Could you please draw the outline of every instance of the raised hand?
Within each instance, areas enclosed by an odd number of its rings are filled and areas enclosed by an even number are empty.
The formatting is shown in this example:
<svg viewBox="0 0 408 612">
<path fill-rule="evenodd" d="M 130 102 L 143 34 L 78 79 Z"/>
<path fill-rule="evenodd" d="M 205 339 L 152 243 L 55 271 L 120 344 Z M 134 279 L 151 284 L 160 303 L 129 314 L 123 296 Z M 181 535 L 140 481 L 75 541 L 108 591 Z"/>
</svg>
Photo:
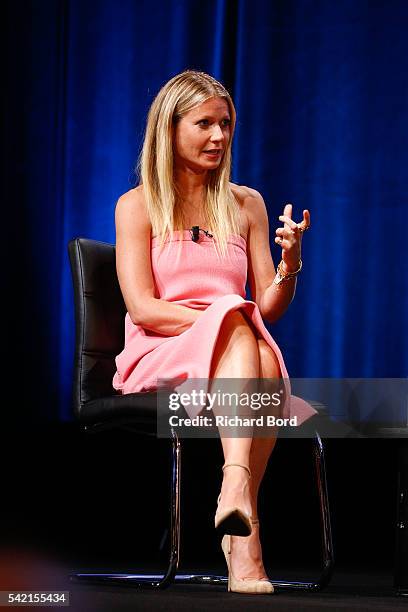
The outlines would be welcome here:
<svg viewBox="0 0 408 612">
<path fill-rule="evenodd" d="M 292 220 L 292 204 L 287 203 L 284 208 L 283 215 L 279 216 L 279 220 L 283 222 L 284 226 L 276 230 L 276 235 L 275 242 L 281 245 L 282 249 L 282 259 L 285 265 L 286 272 L 292 272 L 298 269 L 301 258 L 301 245 L 303 232 L 309 229 L 310 225 L 310 214 L 308 210 L 303 210 L 303 220 L 299 224 Z"/>
</svg>

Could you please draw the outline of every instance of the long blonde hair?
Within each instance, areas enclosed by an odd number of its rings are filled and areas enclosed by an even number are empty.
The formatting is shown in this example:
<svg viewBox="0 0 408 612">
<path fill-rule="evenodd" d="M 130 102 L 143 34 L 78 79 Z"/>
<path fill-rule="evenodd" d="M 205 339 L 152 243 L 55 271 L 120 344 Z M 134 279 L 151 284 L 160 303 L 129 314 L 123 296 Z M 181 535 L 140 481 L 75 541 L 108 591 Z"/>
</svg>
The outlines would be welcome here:
<svg viewBox="0 0 408 612">
<path fill-rule="evenodd" d="M 227 102 L 231 119 L 230 138 L 218 167 L 208 172 L 203 213 L 206 224 L 215 237 L 221 252 L 225 255 L 227 248 L 227 239 L 230 234 L 239 234 L 239 207 L 229 185 L 231 169 L 231 148 L 236 119 L 236 114 L 233 102 L 228 92 L 222 84 L 206 73 L 191 70 L 187 70 L 173 77 L 160 89 L 151 106 L 148 115 L 144 141 L 138 165 L 138 172 L 143 188 L 148 214 L 151 222 L 153 235 L 158 235 L 162 247 L 169 232 L 185 228 L 182 210 L 177 205 L 178 194 L 174 179 L 173 132 L 176 122 L 192 109 L 213 97 L 221 97 Z"/>
</svg>

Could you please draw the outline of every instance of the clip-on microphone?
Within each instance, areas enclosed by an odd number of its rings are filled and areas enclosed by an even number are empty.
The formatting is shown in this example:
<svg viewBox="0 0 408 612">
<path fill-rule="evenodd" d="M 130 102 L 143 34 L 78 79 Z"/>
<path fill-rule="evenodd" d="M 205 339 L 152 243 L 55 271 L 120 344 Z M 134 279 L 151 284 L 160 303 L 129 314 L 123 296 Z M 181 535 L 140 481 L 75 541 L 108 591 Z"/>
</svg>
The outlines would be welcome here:
<svg viewBox="0 0 408 612">
<path fill-rule="evenodd" d="M 194 242 L 197 242 L 199 238 L 199 233 L 200 231 L 204 232 L 207 236 L 212 238 L 214 236 L 208 232 L 208 231 L 201 228 L 200 230 L 199 226 L 192 226 L 190 233 L 192 230 L 192 233 L 191 237 Z"/>
</svg>

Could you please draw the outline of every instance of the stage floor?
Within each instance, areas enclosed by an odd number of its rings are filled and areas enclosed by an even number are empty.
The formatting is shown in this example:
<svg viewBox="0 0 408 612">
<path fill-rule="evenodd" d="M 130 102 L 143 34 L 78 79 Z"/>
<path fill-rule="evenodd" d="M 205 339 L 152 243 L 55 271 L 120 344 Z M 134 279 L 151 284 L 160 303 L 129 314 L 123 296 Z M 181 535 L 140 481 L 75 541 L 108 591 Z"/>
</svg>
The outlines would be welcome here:
<svg viewBox="0 0 408 612">
<path fill-rule="evenodd" d="M 76 610 L 86 609 L 90 611 L 111 610 L 192 611 L 226 611 L 233 610 L 258 611 L 276 609 L 280 612 L 306 610 L 338 611 L 347 609 L 360 612 L 369 611 L 380 611 L 407 610 L 408 598 L 395 596 L 391 572 L 376 572 L 368 573 L 356 570 L 352 572 L 340 567 L 334 574 L 331 582 L 325 590 L 317 593 L 276 593 L 272 595 L 246 595 L 226 592 L 226 587 L 178 585 L 172 586 L 165 590 L 154 592 L 121 587 L 98 587 L 91 585 L 74 585 L 70 586 L 72 607 Z M 287 570 L 284 574 L 285 578 L 296 580 L 301 576 L 307 578 L 314 577 L 309 573 L 300 569 L 296 572 Z M 204 568 L 187 568 L 193 572 L 202 572 Z M 222 575 L 224 569 L 219 568 Z"/>
</svg>

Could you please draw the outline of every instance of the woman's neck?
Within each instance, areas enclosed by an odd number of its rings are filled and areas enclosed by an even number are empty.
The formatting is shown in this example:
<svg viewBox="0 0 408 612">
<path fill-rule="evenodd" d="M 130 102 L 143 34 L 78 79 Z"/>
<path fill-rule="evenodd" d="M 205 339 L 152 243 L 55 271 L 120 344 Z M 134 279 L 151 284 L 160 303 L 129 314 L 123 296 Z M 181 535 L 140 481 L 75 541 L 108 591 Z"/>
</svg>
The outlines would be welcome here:
<svg viewBox="0 0 408 612">
<path fill-rule="evenodd" d="M 195 173 L 188 169 L 176 170 L 175 175 L 175 182 L 177 187 L 177 191 L 180 196 L 181 203 L 187 203 L 189 207 L 200 206 L 205 198 L 205 193 L 207 181 L 207 172 L 199 173 Z"/>
</svg>

